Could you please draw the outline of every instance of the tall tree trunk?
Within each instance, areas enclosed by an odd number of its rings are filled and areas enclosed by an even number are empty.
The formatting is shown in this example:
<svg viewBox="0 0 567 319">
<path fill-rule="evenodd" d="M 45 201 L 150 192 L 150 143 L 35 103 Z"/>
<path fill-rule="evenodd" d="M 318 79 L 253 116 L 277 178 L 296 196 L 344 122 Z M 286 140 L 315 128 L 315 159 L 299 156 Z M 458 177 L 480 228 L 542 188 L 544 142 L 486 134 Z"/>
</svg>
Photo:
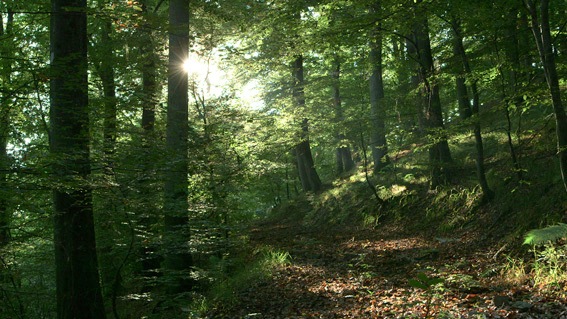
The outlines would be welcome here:
<svg viewBox="0 0 567 319">
<path fill-rule="evenodd" d="M 520 154 L 517 148 L 514 144 L 514 139 L 512 135 L 513 124 L 511 110 L 515 108 L 519 108 L 525 103 L 523 99 L 521 91 L 522 83 L 521 79 L 523 74 L 527 74 L 528 66 L 522 64 L 522 60 L 526 60 L 520 57 L 520 39 L 525 38 L 518 35 L 518 23 L 519 25 L 518 16 L 520 10 L 519 3 L 511 8 L 507 13 L 507 23 L 504 32 L 504 51 L 506 59 L 505 65 L 500 68 L 501 75 L 503 79 L 502 92 L 505 103 L 505 115 L 507 123 L 506 131 L 508 147 L 515 172 L 519 181 L 524 180 L 523 171 L 520 161 Z M 518 114 L 518 129 L 519 131 L 522 114 Z M 522 48 L 527 51 L 527 45 Z M 529 54 L 524 55 L 529 56 Z"/>
<path fill-rule="evenodd" d="M 141 43 L 140 44 L 140 52 L 142 60 L 142 116 L 141 125 L 145 134 L 145 139 L 147 139 L 153 134 L 155 122 L 155 116 L 157 105 L 157 97 L 156 72 L 158 57 L 156 53 L 157 48 L 155 46 L 152 34 L 153 29 L 150 22 L 151 14 L 148 9 L 148 0 L 141 0 L 142 10 L 144 17 L 144 22 L 140 32 Z"/>
<path fill-rule="evenodd" d="M 92 193 L 88 180 L 90 173 L 87 62 L 87 37 L 86 0 L 52 0 L 51 29 L 51 89 L 50 126 L 51 132 L 50 151 L 53 158 L 52 172 L 57 181 L 53 192 L 54 214 L 54 233 L 56 276 L 57 317 L 61 319 L 82 318 L 100 319 L 106 317 L 103 304 L 99 278 L 93 216 Z"/>
<path fill-rule="evenodd" d="M 564 108 L 562 104 L 559 82 L 555 60 L 555 54 L 553 51 L 553 41 L 550 30 L 549 11 L 549 0 L 523 0 L 529 12 L 531 20 L 532 30 L 537 46 L 541 61 L 543 65 L 546 79 L 550 94 L 556 122 L 556 129 L 557 143 L 560 166 L 560 170 L 564 186 L 567 192 L 567 116 Z"/>
<path fill-rule="evenodd" d="M 10 243 L 11 237 L 10 227 L 12 218 L 8 201 L 7 199 L 10 198 L 9 187 L 7 178 L 9 166 L 9 159 L 7 151 L 7 147 L 9 138 L 9 129 L 11 105 L 9 97 L 10 93 L 7 86 L 11 82 L 12 64 L 10 57 L 12 49 L 10 40 L 5 41 L 12 38 L 11 32 L 13 20 L 13 14 L 9 8 L 6 28 L 4 28 L 4 17 L 0 12 L 0 37 L 4 40 L 0 45 L 0 54 L 3 58 L 0 65 L 0 86 L 3 88 L 0 92 L 0 251 L 4 251 L 4 248 Z M 11 278 L 9 263 L 4 261 L 0 255 L 0 286 L 9 283 Z M 5 297 L 5 292 L 0 293 L 0 301 L 4 301 Z"/>
<path fill-rule="evenodd" d="M 94 63 L 97 72 L 101 80 L 103 92 L 103 106 L 102 110 L 103 128 L 103 139 L 102 147 L 103 155 L 102 162 L 104 183 L 108 187 L 100 188 L 97 192 L 99 196 L 95 196 L 95 202 L 99 198 L 101 210 L 107 212 L 117 211 L 118 201 L 115 195 L 117 188 L 112 185 L 117 185 L 115 173 L 115 148 L 117 132 L 117 106 L 115 76 L 115 57 L 114 52 L 115 46 L 112 36 L 112 21 L 109 19 L 104 19 L 100 29 L 100 44 L 95 51 L 90 54 Z M 109 263 L 101 268 L 101 276 L 103 295 L 112 297 L 114 307 L 119 289 L 122 284 L 122 278 L 121 274 L 120 263 Z M 99 250 L 110 256 L 115 249 L 113 241 L 99 241 Z"/>
<path fill-rule="evenodd" d="M 383 68 L 382 63 L 383 59 L 382 52 L 383 37 L 381 27 L 381 23 L 378 24 L 373 31 L 372 29 L 370 44 L 369 60 L 372 72 L 369 81 L 369 88 L 371 112 L 370 116 L 371 132 L 370 144 L 371 148 L 374 166 L 374 174 L 380 172 L 389 162 L 384 120 L 385 111 L 384 104 Z M 370 14 L 379 14 L 381 11 L 381 5 L 379 0 L 374 3 L 370 10 Z"/>
<path fill-rule="evenodd" d="M 9 205 L 7 199 L 10 197 L 6 190 L 10 189 L 7 182 L 7 172 L 9 168 L 9 159 L 7 149 L 9 131 L 11 103 L 9 98 L 11 94 L 7 89 L 8 85 L 4 85 L 0 97 L 0 249 L 8 244 L 10 240 L 10 235 L 11 213 L 9 210 Z M 4 40 L 0 52 L 1 56 L 4 57 L 0 66 L 0 82 L 7 84 L 11 82 L 12 64 L 11 58 L 13 50 L 12 43 L 14 14 L 9 7 L 6 22 L 6 26 L 4 29 L 4 20 L 2 14 L 0 14 L 0 35 Z M 2 280 L 3 270 L 5 265 L 0 265 L 0 283 Z"/>
<path fill-rule="evenodd" d="M 334 57 L 334 69 L 332 73 L 333 104 L 335 113 L 335 123 L 337 127 L 337 131 L 336 136 L 338 145 L 336 151 L 336 165 L 337 173 L 340 174 L 351 171 L 355 165 L 349 145 L 345 135 L 342 131 L 344 117 L 340 92 L 340 75 L 341 71 L 340 66 L 340 62 L 338 57 Z"/>
<path fill-rule="evenodd" d="M 300 141 L 295 148 L 295 153 L 298 166 L 298 170 L 303 189 L 305 191 L 318 191 L 322 188 L 322 183 L 316 171 L 309 141 L 309 126 L 308 119 L 304 118 L 301 124 Z M 301 110 L 305 110 L 304 82 L 303 61 L 303 55 L 297 55 L 293 64 L 293 77 L 294 81 L 293 90 L 293 95 L 295 99 L 296 106 Z"/>
<path fill-rule="evenodd" d="M 104 125 L 103 136 L 104 139 L 103 144 L 105 173 L 108 175 L 113 175 L 115 146 L 117 134 L 117 110 L 116 89 L 114 69 L 114 45 L 111 37 L 112 27 L 112 23 L 109 19 L 103 22 L 101 42 L 102 58 L 100 61 L 99 72 L 103 88 L 104 99 L 103 120 Z"/>
<path fill-rule="evenodd" d="M 159 273 L 161 259 L 156 238 L 158 234 L 153 231 L 159 220 L 157 212 L 159 210 L 156 204 L 155 187 L 157 177 L 155 171 L 155 159 L 153 154 L 157 141 L 154 133 L 157 104 L 157 96 L 156 73 L 158 58 L 152 34 L 151 17 L 151 12 L 148 7 L 148 0 L 141 0 L 141 4 L 144 17 L 144 23 L 139 31 L 141 40 L 140 47 L 142 82 L 142 111 L 141 126 L 143 130 L 142 145 L 142 151 L 141 176 L 139 182 L 139 190 L 143 202 L 140 209 L 137 230 L 137 236 L 140 241 L 140 263 L 142 276 L 148 279 L 142 290 L 147 292 L 153 284 L 155 278 Z"/>
<path fill-rule="evenodd" d="M 424 106 L 423 105 L 424 100 L 420 93 L 418 94 L 411 94 L 413 101 L 418 108 L 417 113 L 417 122 L 415 125 L 420 137 L 425 136 L 425 122 L 423 110 Z M 419 63 L 416 63 L 416 66 L 411 75 L 407 84 L 407 92 L 417 92 L 420 85 L 420 79 L 419 75 L 420 71 Z M 415 40 L 415 36 L 412 34 L 406 38 L 405 44 L 408 57 L 409 57 L 408 61 L 412 60 L 417 61 L 418 54 L 416 45 Z"/>
<path fill-rule="evenodd" d="M 431 144 L 429 148 L 430 176 L 430 187 L 432 189 L 445 182 L 450 178 L 450 167 L 452 159 L 448 144 L 443 120 L 443 116 L 439 92 L 439 86 L 433 78 L 435 71 L 431 49 L 429 34 L 428 20 L 426 16 L 418 17 L 418 23 L 414 28 L 414 44 L 416 45 L 417 59 L 419 63 L 419 77 L 422 87 L 424 127 L 429 137 L 429 141 Z"/>
<path fill-rule="evenodd" d="M 484 150 L 479 116 L 480 104 L 480 97 L 476 79 L 471 80 L 471 87 L 473 98 L 471 109 L 470 100 L 468 96 L 468 91 L 465 80 L 465 76 L 471 76 L 472 72 L 464 46 L 463 39 L 459 22 L 455 19 L 452 23 L 454 38 L 454 54 L 460 57 L 461 61 L 457 78 L 457 92 L 460 108 L 464 113 L 463 118 L 467 119 L 473 117 L 473 129 L 475 138 L 476 158 L 476 173 L 479 184 L 483 193 L 483 202 L 488 202 L 494 197 L 494 193 L 489 187 L 485 172 L 484 157 Z"/>
<path fill-rule="evenodd" d="M 170 160 L 165 174 L 164 197 L 164 233 L 163 237 L 164 251 L 164 271 L 169 278 L 166 289 L 171 293 L 189 292 L 193 286 L 189 275 L 193 263 L 188 245 L 189 239 L 188 196 L 188 132 L 189 128 L 188 117 L 188 75 L 183 68 L 184 61 L 188 58 L 189 42 L 189 0 L 170 0 L 169 13 L 170 24 L 169 37 L 168 95 L 166 141 L 166 151 Z"/>
</svg>

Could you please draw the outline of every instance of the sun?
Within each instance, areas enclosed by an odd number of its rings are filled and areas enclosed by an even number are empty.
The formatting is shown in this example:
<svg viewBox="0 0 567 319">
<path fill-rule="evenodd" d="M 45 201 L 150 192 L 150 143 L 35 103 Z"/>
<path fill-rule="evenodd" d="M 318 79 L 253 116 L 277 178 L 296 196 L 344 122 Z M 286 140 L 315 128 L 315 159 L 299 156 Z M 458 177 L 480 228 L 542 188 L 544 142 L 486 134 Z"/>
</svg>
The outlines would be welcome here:
<svg viewBox="0 0 567 319">
<path fill-rule="evenodd" d="M 183 69 L 186 73 L 190 73 L 191 69 L 191 60 L 192 59 L 188 58 L 184 60 L 182 66 Z"/>
<path fill-rule="evenodd" d="M 189 53 L 188 57 L 184 59 L 181 68 L 188 76 L 191 84 L 190 88 L 192 96 L 199 95 L 203 95 L 208 98 L 218 97 L 225 93 L 227 88 L 232 86 L 231 82 L 235 80 L 233 73 L 229 70 L 221 67 L 220 56 L 217 52 L 213 52 L 209 55 L 201 55 L 194 53 Z M 239 84 L 236 94 L 245 106 L 252 110 L 260 110 L 264 105 L 260 92 L 260 81 L 255 79 Z"/>
</svg>

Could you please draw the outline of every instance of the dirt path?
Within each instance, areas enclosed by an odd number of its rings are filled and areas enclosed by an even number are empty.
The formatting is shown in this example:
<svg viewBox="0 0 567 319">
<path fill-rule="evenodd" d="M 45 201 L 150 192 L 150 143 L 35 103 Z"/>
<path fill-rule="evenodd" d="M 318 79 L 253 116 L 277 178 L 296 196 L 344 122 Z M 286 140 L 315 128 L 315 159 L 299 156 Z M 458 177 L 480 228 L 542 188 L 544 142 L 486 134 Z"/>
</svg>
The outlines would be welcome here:
<svg viewBox="0 0 567 319">
<path fill-rule="evenodd" d="M 411 236 L 395 229 L 326 231 L 307 229 L 298 224 L 265 223 L 252 229 L 250 237 L 252 244 L 260 246 L 269 246 L 291 253 L 291 264 L 278 268 L 271 278 L 253 285 L 239 296 L 240 306 L 217 315 L 213 318 L 423 318 L 429 313 L 429 318 L 567 318 L 566 300 L 550 300 L 532 293 L 528 288 L 506 285 L 498 280 L 498 274 L 492 257 L 496 254 L 466 238 L 428 238 L 424 236 Z M 443 278 L 443 288 L 427 291 L 409 285 L 410 279 L 418 279 L 420 272 L 431 278 Z"/>
</svg>

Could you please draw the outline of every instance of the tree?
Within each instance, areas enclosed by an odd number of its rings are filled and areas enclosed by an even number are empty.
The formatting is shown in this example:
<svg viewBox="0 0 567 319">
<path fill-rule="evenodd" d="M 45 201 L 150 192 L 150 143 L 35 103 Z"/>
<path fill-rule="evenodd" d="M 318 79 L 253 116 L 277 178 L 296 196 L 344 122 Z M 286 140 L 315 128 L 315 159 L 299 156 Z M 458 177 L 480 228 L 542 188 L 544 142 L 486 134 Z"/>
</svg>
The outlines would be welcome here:
<svg viewBox="0 0 567 319">
<path fill-rule="evenodd" d="M 553 40 L 551 36 L 549 13 L 550 0 L 523 0 L 530 15 L 532 30 L 544 71 L 545 77 L 548 87 L 555 117 L 556 128 L 557 146 L 559 156 L 560 170 L 564 186 L 567 192 L 567 115 L 563 106 L 562 102 L 556 63 L 555 62 L 555 53 L 553 49 Z"/>
<path fill-rule="evenodd" d="M 455 55 L 461 60 L 459 64 L 459 73 L 456 78 L 457 95 L 458 99 L 459 109 L 462 113 L 462 118 L 467 119 L 472 117 L 476 151 L 476 168 L 477 178 L 483 193 L 483 201 L 489 201 L 494 197 L 494 192 L 489 187 L 485 172 L 484 157 L 484 149 L 479 116 L 480 102 L 480 96 L 478 86 L 478 80 L 474 78 L 470 80 L 470 84 L 472 93 L 472 108 L 469 96 L 466 81 L 466 77 L 471 77 L 472 70 L 469 61 L 463 42 L 463 37 L 459 20 L 455 17 L 451 22 L 453 34 L 453 43 Z"/>
<path fill-rule="evenodd" d="M 444 125 L 443 114 L 440 97 L 439 85 L 434 76 L 436 72 L 434 64 L 429 33 L 429 24 L 426 12 L 416 10 L 424 8 L 416 7 L 414 14 L 415 19 L 413 29 L 411 45 L 415 48 L 411 50 L 415 53 L 414 59 L 419 63 L 418 72 L 418 76 L 421 87 L 421 103 L 423 115 L 424 125 L 430 146 L 428 147 L 430 171 L 430 187 L 434 188 L 441 184 L 450 177 L 449 166 L 452 160 Z M 423 2 L 417 1 L 418 5 Z"/>
<path fill-rule="evenodd" d="M 345 135 L 340 128 L 338 129 L 336 134 L 338 145 L 336 149 L 336 167 L 338 174 L 351 171 L 355 167 L 355 163 L 352 157 L 352 154 Z M 341 127 L 345 119 L 342 105 L 340 89 L 340 84 L 341 64 L 338 56 L 333 57 L 333 63 L 334 69 L 331 74 L 332 78 L 333 102 L 335 117 L 335 124 Z"/>
<path fill-rule="evenodd" d="M 164 253 L 164 272 L 171 277 L 167 286 L 169 292 L 174 293 L 188 292 L 192 286 L 189 274 L 193 262 L 188 245 L 189 240 L 188 197 L 188 136 L 189 132 L 188 113 L 188 76 L 183 67 L 188 58 L 189 42 L 189 0 L 171 0 L 169 8 L 169 49 L 167 122 L 166 137 L 166 152 L 169 159 L 165 175 L 164 194 L 164 233 L 163 237 Z"/>
<path fill-rule="evenodd" d="M 10 91 L 6 88 L 10 87 L 12 69 L 11 52 L 11 41 L 9 40 L 7 45 L 3 43 L 0 54 L 4 58 L 0 67 L 0 80 L 2 84 L 3 90 L 0 97 L 0 249 L 8 244 L 10 240 L 10 227 L 11 213 L 9 210 L 6 191 L 8 187 L 6 174 L 9 168 L 9 157 L 7 151 L 8 138 L 9 134 L 10 112 L 12 107 L 10 104 Z M 14 14 L 9 7 L 5 28 L 3 17 L 0 13 L 0 37 L 10 39 L 13 35 L 13 24 Z M 2 274 L 2 269 L 4 268 L 3 264 L 0 268 L 0 281 Z"/>
<path fill-rule="evenodd" d="M 137 228 L 140 241 L 140 251 L 141 271 L 144 278 L 153 278 L 160 267 L 160 258 L 156 243 L 156 234 L 153 230 L 158 222 L 158 209 L 154 194 L 156 177 L 155 170 L 156 166 L 154 153 L 158 142 L 156 138 L 155 125 L 158 100 L 157 70 L 159 59 L 157 52 L 157 46 L 154 36 L 152 18 L 157 10 L 157 6 L 151 11 L 149 7 L 149 0 L 142 0 L 142 27 L 137 31 L 140 39 L 140 48 L 142 83 L 142 109 L 141 126 L 143 130 L 141 176 L 139 182 L 139 191 L 142 196 L 142 201 L 138 213 L 139 217 Z"/>
<path fill-rule="evenodd" d="M 301 123 L 300 141 L 296 146 L 294 151 L 296 156 L 298 171 L 303 190 L 306 191 L 318 191 L 322 188 L 322 183 L 316 171 L 310 145 L 309 136 L 309 122 L 308 118 L 302 118 Z M 293 63 L 293 94 L 296 107 L 301 111 L 305 109 L 304 82 L 303 55 L 297 55 Z"/>
<path fill-rule="evenodd" d="M 384 106 L 384 92 L 382 56 L 382 36 L 381 23 L 377 21 L 377 24 L 371 32 L 370 43 L 369 59 L 371 66 L 371 74 L 369 82 L 371 111 L 371 146 L 374 164 L 374 172 L 375 174 L 382 170 L 389 162 L 387 151 L 387 143 L 385 133 L 385 126 L 384 117 L 385 113 Z M 377 0 L 372 6 L 370 10 L 370 14 L 380 14 L 382 10 L 380 0 Z"/>
<path fill-rule="evenodd" d="M 50 151 L 53 159 L 52 173 L 56 181 L 53 192 L 55 261 L 56 265 L 57 315 L 59 319 L 84 318 L 106 318 L 99 280 L 93 216 L 92 191 L 89 184 L 90 168 L 87 62 L 87 33 L 86 0 L 52 0 L 51 29 L 51 66 Z"/>
</svg>

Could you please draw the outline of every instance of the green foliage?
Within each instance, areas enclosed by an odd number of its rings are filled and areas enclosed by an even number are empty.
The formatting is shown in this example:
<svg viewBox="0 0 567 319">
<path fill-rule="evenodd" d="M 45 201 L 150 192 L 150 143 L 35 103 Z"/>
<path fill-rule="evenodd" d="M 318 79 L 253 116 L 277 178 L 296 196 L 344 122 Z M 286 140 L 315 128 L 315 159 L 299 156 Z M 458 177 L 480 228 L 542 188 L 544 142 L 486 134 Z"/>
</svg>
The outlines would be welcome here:
<svg viewBox="0 0 567 319">
<path fill-rule="evenodd" d="M 441 284 L 445 281 L 443 279 L 435 277 L 430 277 L 426 274 L 422 272 L 417 274 L 416 278 L 409 279 L 408 282 L 409 285 L 415 288 L 418 288 L 423 290 L 428 291 L 432 289 L 437 285 Z"/>
<path fill-rule="evenodd" d="M 268 279 L 273 270 L 288 265 L 291 261 L 291 257 L 288 252 L 275 249 L 272 247 L 260 247 L 251 252 L 255 259 L 250 260 L 248 255 L 244 254 L 231 259 L 222 261 L 222 263 L 230 262 L 232 265 L 231 269 L 227 272 L 218 273 L 219 277 L 210 278 L 213 282 L 207 294 L 208 296 L 206 300 L 199 303 L 200 309 L 209 311 L 213 307 L 228 307 L 238 303 L 237 297 L 238 293 L 259 282 Z M 215 269 L 215 265 L 211 265 L 211 269 Z M 216 267 L 220 266 L 222 264 L 217 264 Z"/>
<path fill-rule="evenodd" d="M 433 300 L 436 295 L 436 290 L 443 286 L 444 279 L 439 278 L 435 277 L 431 277 L 421 271 L 416 277 L 408 280 L 408 284 L 412 287 L 417 288 L 422 290 L 427 297 L 425 307 L 425 312 L 424 317 L 428 318 L 433 310 L 432 308 Z"/>
<path fill-rule="evenodd" d="M 540 245 L 555 242 L 566 237 L 567 237 L 567 224 L 559 223 L 560 224 L 548 226 L 544 228 L 536 229 L 529 231 L 525 236 L 523 244 L 528 245 Z"/>
</svg>

